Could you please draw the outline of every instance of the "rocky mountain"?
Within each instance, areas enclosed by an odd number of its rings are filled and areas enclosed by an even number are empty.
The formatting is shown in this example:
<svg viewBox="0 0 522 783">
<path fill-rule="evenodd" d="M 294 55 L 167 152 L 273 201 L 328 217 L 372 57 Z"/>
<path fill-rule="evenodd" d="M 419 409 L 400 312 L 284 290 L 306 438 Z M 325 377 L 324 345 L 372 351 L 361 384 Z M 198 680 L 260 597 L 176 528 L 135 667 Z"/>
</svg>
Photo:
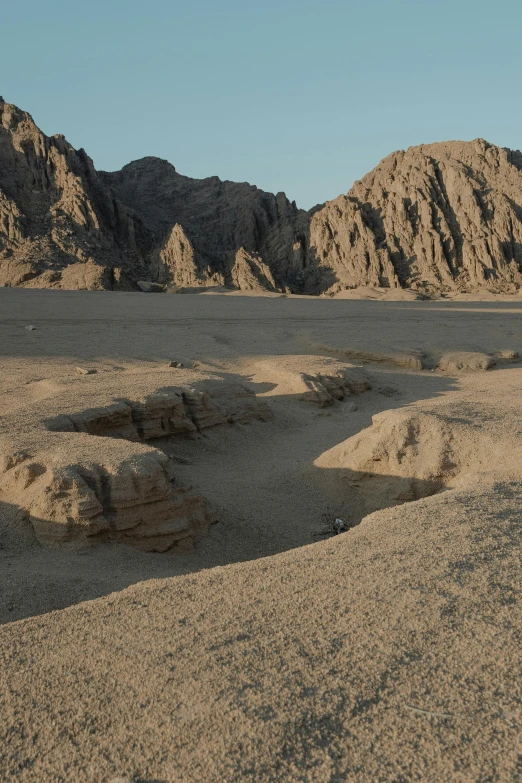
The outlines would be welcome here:
<svg viewBox="0 0 522 783">
<path fill-rule="evenodd" d="M 61 136 L 46 137 L 34 123 L 30 115 L 0 99 L 0 285 L 19 285 L 39 287 L 133 289 L 138 280 L 150 280 L 178 286 L 227 285 L 239 288 L 275 290 L 296 282 L 306 250 L 307 213 L 290 203 L 283 193 L 274 196 L 245 183 L 222 182 L 216 177 L 196 181 L 178 174 L 170 163 L 156 158 L 144 158 L 113 174 L 97 172 L 84 150 L 76 150 Z"/>
<path fill-rule="evenodd" d="M 483 290 L 515 293 L 522 285 L 522 154 L 491 145 L 482 140 L 424 145 L 391 154 L 344 195 L 305 213 L 281 193 L 274 196 L 246 183 L 223 182 L 216 177 L 198 180 L 180 175 L 169 162 L 151 156 L 131 163 L 118 172 L 97 172 L 84 149 L 76 150 L 60 135 L 45 137 L 27 113 L 0 99 L 0 285 L 133 290 L 143 280 L 181 287 L 223 285 L 243 289 L 285 290 L 297 293 L 325 294 L 359 286 L 411 288 L 426 293 Z"/>
<path fill-rule="evenodd" d="M 494 146 L 480 139 L 470 142 L 449 142 L 418 146 L 389 155 L 346 194 L 328 203 L 310 218 L 308 257 L 313 271 L 306 287 L 312 292 L 329 290 L 334 291 L 361 285 L 413 288 L 422 291 L 471 291 L 483 288 L 493 291 L 515 292 L 522 284 L 522 154 Z"/>
</svg>

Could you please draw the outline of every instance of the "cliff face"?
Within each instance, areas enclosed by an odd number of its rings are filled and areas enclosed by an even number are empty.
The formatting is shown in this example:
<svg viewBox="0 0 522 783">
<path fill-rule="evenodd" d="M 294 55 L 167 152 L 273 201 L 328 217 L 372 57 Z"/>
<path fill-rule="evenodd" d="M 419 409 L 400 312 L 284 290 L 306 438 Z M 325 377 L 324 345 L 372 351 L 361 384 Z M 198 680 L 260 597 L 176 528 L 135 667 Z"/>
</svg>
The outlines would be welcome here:
<svg viewBox="0 0 522 783">
<path fill-rule="evenodd" d="M 304 289 L 312 292 L 335 291 L 360 285 L 406 287 L 426 291 L 472 291 L 479 288 L 507 292 L 515 291 L 522 283 L 522 153 L 499 148 L 479 139 L 472 142 L 450 142 L 425 145 L 394 153 L 386 158 L 347 193 L 328 203 L 310 218 L 309 267 Z"/>
<path fill-rule="evenodd" d="M 151 157 L 130 163 L 117 173 L 97 172 L 84 150 L 76 150 L 61 136 L 46 137 L 35 125 L 30 115 L 0 100 L 0 284 L 41 287 L 131 289 L 142 279 L 178 286 L 224 285 L 251 290 L 286 290 L 298 293 L 331 293 L 361 285 L 411 288 L 428 293 L 484 289 L 512 293 L 522 286 L 522 154 L 495 147 L 482 140 L 425 145 L 390 154 L 345 195 L 307 212 L 300 210 L 281 193 L 274 196 L 246 183 L 223 182 L 216 177 L 199 180 L 181 176 L 169 162 Z"/>
<path fill-rule="evenodd" d="M 90 159 L 83 150 L 76 151 L 62 136 L 47 137 L 36 127 L 30 115 L 0 100 L 0 285 L 26 285 L 100 288 L 125 287 L 146 268 L 146 258 L 151 246 L 151 234 L 140 220 L 114 198 L 101 182 Z"/>
<path fill-rule="evenodd" d="M 223 181 L 216 177 L 197 180 L 180 175 L 169 162 L 155 158 L 145 158 L 129 164 L 117 173 L 100 173 L 102 180 L 118 199 L 140 215 L 144 222 L 153 228 L 157 239 L 153 260 L 159 281 L 182 285 L 221 284 L 272 290 L 290 285 L 294 287 L 306 256 L 307 213 L 288 201 L 284 193 L 273 195 L 248 184 Z"/>
</svg>

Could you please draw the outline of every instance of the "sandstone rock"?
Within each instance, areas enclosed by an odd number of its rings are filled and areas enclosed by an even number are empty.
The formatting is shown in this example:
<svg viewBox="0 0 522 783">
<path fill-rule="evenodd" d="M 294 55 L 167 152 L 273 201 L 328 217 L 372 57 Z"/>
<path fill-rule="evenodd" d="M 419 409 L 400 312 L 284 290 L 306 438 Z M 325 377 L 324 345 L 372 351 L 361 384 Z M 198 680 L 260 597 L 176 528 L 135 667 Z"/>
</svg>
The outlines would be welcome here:
<svg viewBox="0 0 522 783">
<path fill-rule="evenodd" d="M 88 368 L 76 367 L 76 372 L 81 375 L 88 375 L 95 374 L 97 373 L 97 369 L 92 368 Z"/>
<path fill-rule="evenodd" d="M 485 371 L 491 368 L 495 365 L 494 359 L 486 354 L 478 352 L 447 352 L 441 357 L 438 364 L 438 369 L 444 372 L 453 373 L 460 373 Z"/>
<path fill-rule="evenodd" d="M 329 469 L 321 471 L 326 480 L 331 482 L 330 490 L 345 499 L 349 492 L 350 502 L 360 518 L 379 509 L 419 499 L 439 491 L 458 474 L 463 463 L 467 461 L 461 451 L 458 438 L 458 426 L 453 427 L 444 417 L 429 413 L 398 409 L 377 414 L 372 417 L 372 425 L 324 454 L 314 463 L 317 467 Z"/>
<path fill-rule="evenodd" d="M 267 405 L 241 384 L 208 380 L 192 388 L 173 387 L 160 389 L 133 400 L 118 400 L 76 412 L 65 412 L 41 422 L 45 430 L 35 433 L 25 420 L 15 440 L 0 435 L 0 492 L 3 498 L 27 511 L 37 538 L 46 543 L 105 540 L 125 543 L 146 551 L 162 552 L 175 547 L 177 551 L 188 551 L 215 519 L 204 499 L 190 487 L 178 483 L 175 462 L 188 462 L 182 458 L 172 459 L 144 442 L 166 437 L 194 437 L 199 430 L 214 426 L 267 420 L 271 414 Z M 33 444 L 30 449 L 18 447 L 17 440 L 26 438 Z"/>
<path fill-rule="evenodd" d="M 510 349 L 505 349 L 507 350 L 502 350 L 498 351 L 496 355 L 499 359 L 510 362 L 515 363 L 521 360 L 518 352 Z"/>
</svg>

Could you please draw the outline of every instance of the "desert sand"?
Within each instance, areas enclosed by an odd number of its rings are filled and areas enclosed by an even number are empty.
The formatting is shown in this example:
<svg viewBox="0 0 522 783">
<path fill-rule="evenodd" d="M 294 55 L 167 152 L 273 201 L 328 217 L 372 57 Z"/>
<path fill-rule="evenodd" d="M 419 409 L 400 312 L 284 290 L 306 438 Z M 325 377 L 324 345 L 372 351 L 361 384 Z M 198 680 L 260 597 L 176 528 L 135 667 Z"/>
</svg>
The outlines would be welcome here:
<svg viewBox="0 0 522 783">
<path fill-rule="evenodd" d="M 0 494 L 0 780 L 28 783 L 106 783 L 118 779 L 145 783 L 407 781 L 514 781 L 520 778 L 522 697 L 520 681 L 522 618 L 520 607 L 522 467 L 521 443 L 522 303 L 519 297 L 480 295 L 449 301 L 391 300 L 376 289 L 359 292 L 360 300 L 215 293 L 156 295 L 142 293 L 0 289 L 0 450 L 4 458 Z M 145 535 L 124 544 L 125 533 L 91 526 L 92 519 L 127 519 L 130 480 L 119 484 L 120 502 L 111 506 L 96 481 L 130 460 L 138 486 L 141 456 L 180 487 L 208 508 L 208 525 L 173 537 L 166 552 L 140 550 Z M 158 389 L 167 400 L 184 400 L 173 431 L 161 438 L 144 436 Z M 226 418 L 209 420 L 214 391 L 196 409 L 193 394 L 209 386 L 229 391 L 218 399 Z M 101 504 L 98 516 L 82 517 L 81 491 Z M 344 520 L 348 531 L 332 536 L 336 517 Z M 198 426 L 182 431 L 177 426 L 186 414 Z M 171 497 L 148 496 L 145 503 L 171 503 Z M 74 470 L 72 485 L 51 483 Z"/>
</svg>

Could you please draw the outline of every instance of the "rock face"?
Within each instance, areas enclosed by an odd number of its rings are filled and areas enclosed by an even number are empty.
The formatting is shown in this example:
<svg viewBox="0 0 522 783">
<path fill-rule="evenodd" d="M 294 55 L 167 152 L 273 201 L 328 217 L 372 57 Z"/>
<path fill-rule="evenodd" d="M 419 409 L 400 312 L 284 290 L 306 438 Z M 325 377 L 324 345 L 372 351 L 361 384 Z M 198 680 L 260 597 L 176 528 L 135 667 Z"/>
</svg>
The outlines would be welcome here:
<svg viewBox="0 0 522 783">
<path fill-rule="evenodd" d="M 131 288 L 130 275 L 145 274 L 147 252 L 151 245 L 150 233 L 130 211 L 116 201 L 101 182 L 91 160 L 83 150 L 76 151 L 62 136 L 47 137 L 36 127 L 30 115 L 0 100 L 0 285 L 36 285 L 40 287 L 91 288 Z"/>
<path fill-rule="evenodd" d="M 129 164 L 116 173 L 100 173 L 103 182 L 119 200 L 140 215 L 144 223 L 151 227 L 158 238 L 152 260 L 158 280 L 181 286 L 210 285 L 225 285 L 246 289 L 273 290 L 296 284 L 306 256 L 306 238 L 308 214 L 288 201 L 284 193 L 270 194 L 246 183 L 223 182 L 217 177 L 196 180 L 180 175 L 169 162 L 153 157 L 148 157 Z"/>
<path fill-rule="evenodd" d="M 45 137 L 28 114 L 0 99 L 0 285 L 74 288 L 136 290 L 138 280 L 174 287 L 225 286 L 247 290 L 286 291 L 311 294 L 332 293 L 361 286 L 407 288 L 426 294 L 485 289 L 495 292 L 516 292 L 522 285 L 522 154 L 494 146 L 484 141 L 435 143 L 392 153 L 344 195 L 305 213 L 281 193 L 272 195 L 246 183 L 223 182 L 216 177 L 198 180 L 180 175 L 169 162 L 151 156 L 131 163 L 117 173 L 97 172 L 86 152 L 74 149 L 62 136 Z"/>
<path fill-rule="evenodd" d="M 394 153 L 386 158 L 347 193 L 328 203 L 311 216 L 308 256 L 309 260 L 304 289 L 312 293 L 341 290 L 359 285 L 406 287 L 428 292 L 471 291 L 481 288 L 501 292 L 515 292 L 522 282 L 522 153 L 496 147 L 478 138 L 472 142 L 450 142 L 425 145 Z"/>
</svg>

